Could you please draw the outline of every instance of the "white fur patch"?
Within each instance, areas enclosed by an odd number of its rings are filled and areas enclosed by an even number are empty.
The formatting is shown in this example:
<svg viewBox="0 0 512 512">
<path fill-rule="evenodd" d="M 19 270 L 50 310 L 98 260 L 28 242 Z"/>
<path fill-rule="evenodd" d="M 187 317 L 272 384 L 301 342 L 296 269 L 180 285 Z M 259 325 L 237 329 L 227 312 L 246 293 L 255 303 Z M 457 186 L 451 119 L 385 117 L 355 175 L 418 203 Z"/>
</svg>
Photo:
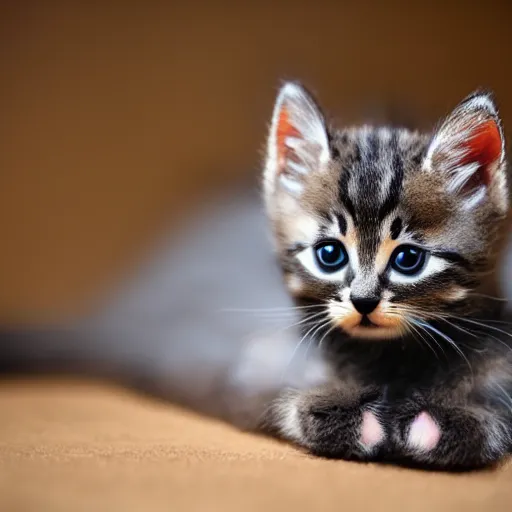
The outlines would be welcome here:
<svg viewBox="0 0 512 512">
<path fill-rule="evenodd" d="M 286 165 L 287 169 L 291 171 L 293 173 L 301 175 L 307 175 L 309 171 L 307 167 L 296 162 L 290 159 L 286 159 Z"/>
<path fill-rule="evenodd" d="M 290 238 L 298 242 L 310 244 L 314 242 L 317 236 L 319 229 L 319 222 L 313 217 L 306 214 L 299 214 L 289 220 L 288 227 L 288 233 Z"/>
<path fill-rule="evenodd" d="M 408 447 L 421 452 L 428 452 L 433 450 L 437 445 L 441 436 L 441 431 L 438 425 L 432 417 L 427 412 L 422 412 L 412 422 L 407 438 L 407 445 Z"/>
<path fill-rule="evenodd" d="M 488 95 L 484 94 L 479 95 L 475 96 L 466 104 L 469 109 L 474 109 L 481 108 L 489 111 L 492 115 L 497 116 L 497 111 L 495 106 L 493 102 Z"/>
<path fill-rule="evenodd" d="M 358 253 L 357 249 L 353 246 L 348 246 L 350 247 L 346 247 L 347 252 L 349 256 L 349 262 L 352 269 L 356 275 L 360 272 L 359 254 Z"/>
<path fill-rule="evenodd" d="M 300 277 L 294 274 L 289 274 L 286 278 L 286 283 L 290 291 L 294 294 L 300 294 L 303 289 L 303 283 Z"/>
<path fill-rule="evenodd" d="M 507 444 L 508 438 L 508 427 L 505 422 L 493 419 L 486 423 L 486 439 L 488 448 L 491 453 L 500 453 L 504 451 Z"/>
<path fill-rule="evenodd" d="M 385 431 L 374 413 L 369 411 L 364 411 L 359 442 L 362 449 L 367 452 L 370 452 L 385 439 Z"/>
<path fill-rule="evenodd" d="M 303 185 L 296 180 L 285 174 L 281 174 L 279 177 L 280 182 L 286 191 L 293 195 L 298 196 L 302 193 L 303 189 Z"/>
<path fill-rule="evenodd" d="M 469 291 L 465 289 L 460 287 L 456 287 L 448 292 L 446 296 L 448 300 L 455 301 L 463 300 L 463 299 L 467 297 Z"/>
<path fill-rule="evenodd" d="M 483 186 L 481 186 L 472 194 L 462 202 L 462 210 L 469 211 L 475 207 L 485 198 L 486 194 L 486 188 Z"/>
<path fill-rule="evenodd" d="M 299 442 L 303 439 L 303 434 L 300 422 L 298 406 L 298 396 L 287 400 L 280 405 L 281 409 L 279 412 L 280 417 L 279 424 L 279 428 L 281 433 L 286 439 L 297 442 Z"/>
<path fill-rule="evenodd" d="M 341 297 L 341 301 L 335 300 L 330 300 L 327 306 L 330 317 L 336 322 L 341 319 L 354 312 L 354 307 L 351 305 L 350 296 L 351 289 L 347 287 L 338 295 Z"/>
<path fill-rule="evenodd" d="M 448 182 L 447 191 L 450 193 L 458 193 L 464 186 L 474 173 L 479 169 L 480 165 L 478 162 L 473 162 L 465 165 L 459 166 L 451 172 L 453 176 L 449 183 Z"/>
</svg>

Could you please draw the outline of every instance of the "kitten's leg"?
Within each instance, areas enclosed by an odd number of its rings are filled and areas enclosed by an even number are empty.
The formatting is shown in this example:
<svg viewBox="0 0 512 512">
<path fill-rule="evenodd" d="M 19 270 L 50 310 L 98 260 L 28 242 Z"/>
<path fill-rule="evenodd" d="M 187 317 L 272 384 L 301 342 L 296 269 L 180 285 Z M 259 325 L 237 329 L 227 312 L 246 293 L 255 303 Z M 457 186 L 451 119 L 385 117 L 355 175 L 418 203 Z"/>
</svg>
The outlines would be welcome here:
<svg viewBox="0 0 512 512">
<path fill-rule="evenodd" d="M 490 465 L 501 459 L 512 449 L 512 390 L 511 381 L 495 382 L 492 388 L 480 384 L 475 388 L 461 401 L 459 396 L 451 403 L 445 392 L 437 391 L 432 392 L 424 399 L 419 400 L 415 399 L 404 401 L 395 408 L 391 422 L 391 457 L 436 468 L 453 469 L 475 468 Z"/>
<path fill-rule="evenodd" d="M 303 391 L 288 390 L 272 403 L 266 418 L 266 430 L 306 448 L 313 454 L 327 457 L 363 460 L 373 460 L 378 458 L 380 449 L 387 437 L 381 419 L 380 395 L 377 389 L 362 389 L 340 383 L 316 388 L 307 392 Z"/>
</svg>

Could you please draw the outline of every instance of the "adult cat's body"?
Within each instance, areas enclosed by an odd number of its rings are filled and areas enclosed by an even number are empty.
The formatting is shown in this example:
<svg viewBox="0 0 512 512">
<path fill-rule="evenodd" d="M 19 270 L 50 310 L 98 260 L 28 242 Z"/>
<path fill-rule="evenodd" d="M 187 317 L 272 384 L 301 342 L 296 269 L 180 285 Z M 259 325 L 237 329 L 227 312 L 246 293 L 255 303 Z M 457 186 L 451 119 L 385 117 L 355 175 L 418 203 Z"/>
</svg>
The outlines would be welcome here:
<svg viewBox="0 0 512 512">
<path fill-rule="evenodd" d="M 139 275 L 99 312 L 62 333 L 16 333 L 1 340 L 4 363 L 91 373 L 117 378 L 248 428 L 263 428 L 322 455 L 367 460 L 387 459 L 440 467 L 472 467 L 496 461 L 510 449 L 512 418 L 512 369 L 506 324 L 494 323 L 501 303 L 482 294 L 495 260 L 489 255 L 497 246 L 496 234 L 507 207 L 503 136 L 494 105 L 487 95 L 476 95 L 458 107 L 432 137 L 402 130 L 365 128 L 341 131 L 329 129 L 315 103 L 301 87 L 290 83 L 281 90 L 275 109 L 268 146 L 265 176 L 265 199 L 274 231 L 278 260 L 272 254 L 264 217 L 257 198 L 241 193 L 188 227 L 181 243 L 175 237 Z M 283 269 L 288 290 L 284 288 L 277 262 Z"/>
<path fill-rule="evenodd" d="M 311 346 L 305 359 L 306 342 L 296 350 L 300 338 L 298 313 L 293 311 L 293 302 L 283 283 L 278 263 L 272 250 L 271 238 L 257 185 L 247 184 L 212 194 L 211 201 L 186 220 L 179 232 L 164 236 L 150 251 L 142 265 L 91 312 L 79 320 L 68 320 L 64 328 L 18 329 L 4 330 L 0 337 L 0 372 L 47 372 L 83 375 L 112 379 L 218 417 L 247 429 L 256 429 L 270 398 L 285 386 L 304 387 L 321 383 L 324 371 Z"/>
</svg>

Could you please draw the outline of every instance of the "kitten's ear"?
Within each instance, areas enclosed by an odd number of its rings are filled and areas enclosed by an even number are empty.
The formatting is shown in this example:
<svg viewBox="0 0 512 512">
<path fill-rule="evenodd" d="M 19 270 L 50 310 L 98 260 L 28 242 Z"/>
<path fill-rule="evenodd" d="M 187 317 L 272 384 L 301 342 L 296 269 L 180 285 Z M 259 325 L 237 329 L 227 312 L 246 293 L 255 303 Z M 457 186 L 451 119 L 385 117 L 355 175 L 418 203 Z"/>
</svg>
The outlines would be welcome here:
<svg viewBox="0 0 512 512">
<path fill-rule="evenodd" d="M 310 173 L 320 170 L 330 159 L 329 139 L 324 117 L 315 101 L 305 89 L 297 83 L 289 82 L 284 85 L 279 92 L 274 108 L 268 141 L 264 174 L 265 192 L 268 197 L 280 188 L 295 196 L 301 195 L 304 185 L 304 178 Z"/>
<path fill-rule="evenodd" d="M 427 171 L 445 173 L 448 181 L 448 192 L 462 196 L 466 207 L 470 208 L 477 205 L 487 197 L 503 212 L 507 209 L 507 192 L 504 136 L 497 110 L 491 95 L 484 93 L 476 93 L 465 100 L 447 117 L 435 134 L 428 149 L 424 164 Z"/>
</svg>

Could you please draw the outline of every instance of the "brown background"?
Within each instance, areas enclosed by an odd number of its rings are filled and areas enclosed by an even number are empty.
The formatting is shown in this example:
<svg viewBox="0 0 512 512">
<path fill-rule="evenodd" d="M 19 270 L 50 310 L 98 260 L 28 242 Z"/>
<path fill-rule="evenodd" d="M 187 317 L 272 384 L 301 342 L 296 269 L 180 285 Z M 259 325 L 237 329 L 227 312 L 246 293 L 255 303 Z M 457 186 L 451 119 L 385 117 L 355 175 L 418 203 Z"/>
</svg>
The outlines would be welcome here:
<svg viewBox="0 0 512 512">
<path fill-rule="evenodd" d="M 428 126 L 476 87 L 489 86 L 497 92 L 506 126 L 512 124 L 510 51 L 511 3 L 506 1 L 466 2 L 291 2 L 125 2 L 0 2 L 0 319 L 35 320 L 81 309 L 140 255 L 150 238 L 167 223 L 175 224 L 211 190 L 250 175 L 256 170 L 275 91 L 281 78 L 299 78 L 318 93 L 323 104 L 339 119 L 350 123 L 368 116 L 376 105 L 402 105 L 404 113 Z M 500 470 L 459 475 L 434 474 L 309 457 L 290 446 L 239 432 L 129 392 L 88 384 L 29 379 L 2 383 L 0 390 L 0 498 L 2 510 L 66 511 L 73 510 L 327 510 L 510 511 L 512 463 Z"/>
<path fill-rule="evenodd" d="M 510 48 L 511 7 L 508 1 L 464 2 L 295 2 L 88 2 L 2 2 L 0 9 L 0 223 L 0 315 L 11 318 L 32 319 L 81 307 L 138 255 L 145 242 L 166 222 L 179 222 L 180 216 L 213 188 L 250 173 L 256 167 L 276 87 L 282 78 L 299 78 L 318 93 L 323 104 L 338 118 L 351 123 L 367 115 L 373 105 L 399 102 L 426 126 L 478 86 L 488 86 L 496 91 L 506 124 L 512 124 Z"/>
</svg>

